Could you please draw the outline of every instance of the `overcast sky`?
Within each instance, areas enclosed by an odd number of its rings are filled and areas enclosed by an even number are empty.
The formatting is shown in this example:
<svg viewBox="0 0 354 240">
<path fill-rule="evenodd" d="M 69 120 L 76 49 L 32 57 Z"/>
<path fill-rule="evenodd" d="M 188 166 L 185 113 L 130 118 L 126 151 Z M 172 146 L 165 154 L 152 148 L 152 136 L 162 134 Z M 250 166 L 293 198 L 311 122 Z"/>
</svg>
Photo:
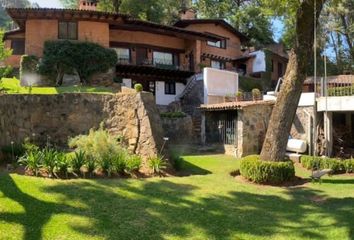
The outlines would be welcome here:
<svg viewBox="0 0 354 240">
<path fill-rule="evenodd" d="M 38 3 L 40 7 L 55 8 L 60 8 L 63 6 L 61 5 L 59 0 L 28 0 L 33 3 L 34 2 Z"/>
</svg>

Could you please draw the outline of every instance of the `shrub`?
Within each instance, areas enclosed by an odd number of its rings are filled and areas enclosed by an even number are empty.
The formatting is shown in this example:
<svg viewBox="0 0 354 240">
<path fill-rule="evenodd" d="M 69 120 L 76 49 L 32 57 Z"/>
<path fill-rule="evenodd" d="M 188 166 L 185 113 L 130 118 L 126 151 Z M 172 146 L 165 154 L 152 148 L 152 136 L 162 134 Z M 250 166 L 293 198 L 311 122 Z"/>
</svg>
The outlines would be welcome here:
<svg viewBox="0 0 354 240">
<path fill-rule="evenodd" d="M 261 96 L 261 91 L 259 89 L 255 88 L 253 89 L 252 90 L 252 95 L 254 99 L 259 99 Z"/>
<path fill-rule="evenodd" d="M 126 164 L 127 164 L 126 160 L 129 156 L 128 152 L 124 149 L 120 149 L 122 150 L 115 156 L 113 160 L 113 164 L 115 171 L 119 174 L 123 174 L 125 172 L 126 168 Z"/>
<path fill-rule="evenodd" d="M 115 156 L 121 151 L 121 147 L 119 143 L 119 139 L 116 138 L 110 135 L 107 130 L 104 129 L 102 124 L 99 129 L 95 130 L 96 129 L 91 129 L 88 135 L 81 135 L 76 137 L 69 140 L 69 147 L 74 148 L 78 151 L 84 152 L 89 157 L 94 159 L 98 161 L 102 160 L 107 155 L 111 156 Z"/>
<path fill-rule="evenodd" d="M 43 166 L 47 171 L 50 178 L 54 176 L 55 174 L 54 172 L 57 166 L 57 158 L 59 153 L 55 150 L 47 147 L 42 150 L 43 160 Z"/>
<path fill-rule="evenodd" d="M 99 73 L 107 72 L 110 68 L 114 67 L 117 61 L 117 55 L 114 50 L 105 48 L 96 43 L 86 42 L 56 41 L 47 41 L 44 45 L 44 49 L 43 58 L 39 68 L 41 74 L 51 76 L 55 72 L 60 79 L 64 73 L 71 73 L 76 70 L 82 82 L 86 83 L 92 75 Z M 60 85 L 61 81 L 58 82 Z"/>
<path fill-rule="evenodd" d="M 142 162 L 142 160 L 140 156 L 136 155 L 130 155 L 126 160 L 126 169 L 125 167 L 126 172 L 130 174 L 139 170 L 141 166 Z"/>
<path fill-rule="evenodd" d="M 15 161 L 13 160 L 17 160 L 17 159 L 25 154 L 25 150 L 23 146 L 18 144 L 12 144 L 14 145 L 5 146 L 1 148 L 1 152 L 2 152 L 5 158 L 5 159 Z"/>
<path fill-rule="evenodd" d="M 186 117 L 186 114 L 182 112 L 163 112 L 165 113 L 161 113 L 160 116 L 163 118 L 171 118 L 169 119 L 178 118 L 182 118 Z"/>
<path fill-rule="evenodd" d="M 241 91 L 237 91 L 235 95 L 237 97 L 241 97 L 239 98 L 243 97 L 243 92 Z"/>
<path fill-rule="evenodd" d="M 4 67 L 0 67 L 0 79 L 3 78 L 8 78 L 12 77 L 13 72 L 13 68 L 10 66 L 6 66 Z"/>
<path fill-rule="evenodd" d="M 289 161 L 283 162 L 269 162 L 259 160 L 259 155 L 255 155 L 246 157 L 241 160 L 240 171 L 241 175 L 247 179 L 254 182 L 259 183 L 281 183 L 292 179 L 295 175 L 295 170 L 293 162 Z"/>
<path fill-rule="evenodd" d="M 106 173 L 108 177 L 111 177 L 113 172 L 115 171 L 114 164 L 114 157 L 108 154 L 101 158 L 99 162 L 100 164 L 101 169 Z"/>
<path fill-rule="evenodd" d="M 335 173 L 341 173 L 345 171 L 346 169 L 345 165 L 345 161 L 338 159 L 328 158 L 324 158 L 316 156 L 316 157 L 305 155 L 301 157 L 301 163 L 304 168 L 311 170 L 315 170 L 330 169 Z"/>
<path fill-rule="evenodd" d="M 354 159 L 348 159 L 344 161 L 344 166 L 347 173 L 354 173 Z"/>
<path fill-rule="evenodd" d="M 154 174 L 161 174 L 164 169 L 166 169 L 167 165 L 166 161 L 163 158 L 163 156 L 155 156 L 157 157 L 152 157 L 148 159 L 150 169 L 152 170 Z"/>
<path fill-rule="evenodd" d="M 142 84 L 136 84 L 135 83 L 134 88 L 136 91 L 137 92 L 142 92 L 143 91 L 143 87 Z"/>
<path fill-rule="evenodd" d="M 184 159 L 181 157 L 179 153 L 175 151 L 171 151 L 170 154 L 170 159 L 173 166 L 175 170 L 179 171 L 182 170 L 183 166 Z"/>
<path fill-rule="evenodd" d="M 96 160 L 94 158 L 90 157 L 88 157 L 86 161 L 85 167 L 86 166 L 90 176 L 91 177 L 93 176 L 95 169 L 96 171 L 97 164 Z"/>
</svg>

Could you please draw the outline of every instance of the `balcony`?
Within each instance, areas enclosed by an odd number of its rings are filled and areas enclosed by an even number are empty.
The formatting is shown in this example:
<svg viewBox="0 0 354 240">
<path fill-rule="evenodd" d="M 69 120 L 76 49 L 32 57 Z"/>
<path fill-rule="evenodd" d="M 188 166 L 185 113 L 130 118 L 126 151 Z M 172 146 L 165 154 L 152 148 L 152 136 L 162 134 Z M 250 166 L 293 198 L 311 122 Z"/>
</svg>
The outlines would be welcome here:
<svg viewBox="0 0 354 240">
<path fill-rule="evenodd" d="M 195 74 L 194 71 L 190 71 L 188 66 L 186 66 L 171 64 L 171 60 L 159 59 L 146 59 L 139 61 L 135 60 L 135 61 L 131 59 L 128 55 L 124 56 L 119 54 L 116 69 L 117 75 L 124 77 L 131 78 L 129 77 L 146 76 L 152 77 L 155 79 L 160 79 L 173 80 L 185 83 L 187 78 L 188 78 Z"/>
</svg>

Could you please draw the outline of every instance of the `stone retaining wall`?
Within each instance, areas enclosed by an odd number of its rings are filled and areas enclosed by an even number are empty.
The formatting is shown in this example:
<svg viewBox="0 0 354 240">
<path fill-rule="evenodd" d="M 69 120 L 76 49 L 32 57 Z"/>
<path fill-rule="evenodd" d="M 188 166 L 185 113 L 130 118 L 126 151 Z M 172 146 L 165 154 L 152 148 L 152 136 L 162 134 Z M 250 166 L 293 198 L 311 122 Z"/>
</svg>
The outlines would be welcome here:
<svg viewBox="0 0 354 240">
<path fill-rule="evenodd" d="M 188 143 L 192 142 L 193 136 L 193 124 L 192 119 L 188 114 L 188 116 L 181 118 L 162 118 L 162 124 L 165 134 L 166 137 L 168 137 L 170 142 L 173 143 Z"/>
<path fill-rule="evenodd" d="M 111 134 L 125 137 L 131 150 L 140 155 L 146 158 L 157 154 L 160 148 L 163 138 L 163 131 L 161 125 L 161 120 L 152 95 L 149 93 L 142 93 L 138 94 L 134 94 L 98 95 L 100 94 L 71 94 L 49 95 L 0 95 L 0 146 L 9 146 L 13 140 L 16 144 L 21 144 L 26 137 L 34 138 L 39 144 L 45 144 L 48 140 L 60 147 L 66 147 L 68 138 L 83 134 L 87 134 L 90 128 L 98 128 L 102 121 Z"/>
</svg>

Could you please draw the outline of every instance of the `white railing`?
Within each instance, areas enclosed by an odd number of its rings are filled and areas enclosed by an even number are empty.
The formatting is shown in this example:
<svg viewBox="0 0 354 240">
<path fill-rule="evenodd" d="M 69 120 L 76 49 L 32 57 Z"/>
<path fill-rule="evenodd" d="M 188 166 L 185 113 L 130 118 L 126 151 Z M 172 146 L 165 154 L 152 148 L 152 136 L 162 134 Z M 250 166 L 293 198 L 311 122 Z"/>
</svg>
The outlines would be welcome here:
<svg viewBox="0 0 354 240">
<path fill-rule="evenodd" d="M 322 78 L 318 81 L 315 87 L 317 95 L 322 97 L 326 96 L 330 97 L 335 96 L 354 96 L 354 75 L 343 75 L 335 77 Z"/>
</svg>

